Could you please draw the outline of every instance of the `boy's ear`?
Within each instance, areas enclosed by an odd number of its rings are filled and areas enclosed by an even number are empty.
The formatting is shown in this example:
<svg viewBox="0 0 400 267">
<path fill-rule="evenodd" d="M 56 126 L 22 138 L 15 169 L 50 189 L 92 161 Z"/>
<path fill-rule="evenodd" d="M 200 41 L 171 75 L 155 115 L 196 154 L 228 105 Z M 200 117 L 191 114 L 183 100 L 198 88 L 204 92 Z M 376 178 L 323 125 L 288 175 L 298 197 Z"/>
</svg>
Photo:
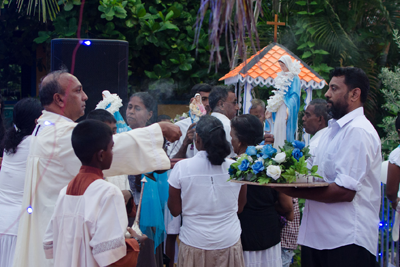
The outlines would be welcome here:
<svg viewBox="0 0 400 267">
<path fill-rule="evenodd" d="M 96 155 L 99 162 L 102 162 L 104 158 L 103 153 L 104 155 L 104 150 L 99 150 Z"/>
</svg>

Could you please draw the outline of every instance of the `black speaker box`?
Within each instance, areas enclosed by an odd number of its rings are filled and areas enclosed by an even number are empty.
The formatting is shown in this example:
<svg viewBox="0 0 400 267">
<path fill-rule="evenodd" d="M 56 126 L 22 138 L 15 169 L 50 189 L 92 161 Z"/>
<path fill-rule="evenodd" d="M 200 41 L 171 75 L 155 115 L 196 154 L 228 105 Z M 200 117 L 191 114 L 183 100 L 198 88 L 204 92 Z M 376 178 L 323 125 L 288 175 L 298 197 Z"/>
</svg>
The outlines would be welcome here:
<svg viewBox="0 0 400 267">
<path fill-rule="evenodd" d="M 122 100 L 124 105 L 120 110 L 121 114 L 125 117 L 125 112 L 128 101 L 128 42 L 119 40 L 91 39 L 81 39 L 81 43 L 77 50 L 75 57 L 74 75 L 78 78 L 82 85 L 84 90 L 88 97 L 86 104 L 85 116 L 92 110 L 94 110 L 97 104 L 102 98 L 102 91 L 105 90 L 118 94 Z M 53 39 L 51 42 L 51 71 L 58 70 L 64 65 L 70 73 L 72 69 L 72 62 L 73 52 L 80 39 L 64 38 L 62 39 Z"/>
</svg>

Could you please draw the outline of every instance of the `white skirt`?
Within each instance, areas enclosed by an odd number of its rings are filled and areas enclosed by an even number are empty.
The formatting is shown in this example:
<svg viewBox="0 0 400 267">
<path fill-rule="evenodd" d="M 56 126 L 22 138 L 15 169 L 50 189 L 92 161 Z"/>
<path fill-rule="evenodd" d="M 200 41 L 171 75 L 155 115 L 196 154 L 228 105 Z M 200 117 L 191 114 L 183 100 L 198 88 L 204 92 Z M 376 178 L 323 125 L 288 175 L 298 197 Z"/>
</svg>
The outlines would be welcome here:
<svg viewBox="0 0 400 267">
<path fill-rule="evenodd" d="M 260 251 L 243 251 L 244 258 L 245 264 L 246 267 L 282 267 L 281 248 L 281 243 L 278 243 L 278 244 L 268 249 Z"/>
<path fill-rule="evenodd" d="M 12 267 L 13 263 L 13 259 L 14 257 L 16 244 L 17 240 L 17 236 L 15 235 L 9 235 L 5 234 L 0 237 L 0 266 L 3 267 Z"/>
</svg>

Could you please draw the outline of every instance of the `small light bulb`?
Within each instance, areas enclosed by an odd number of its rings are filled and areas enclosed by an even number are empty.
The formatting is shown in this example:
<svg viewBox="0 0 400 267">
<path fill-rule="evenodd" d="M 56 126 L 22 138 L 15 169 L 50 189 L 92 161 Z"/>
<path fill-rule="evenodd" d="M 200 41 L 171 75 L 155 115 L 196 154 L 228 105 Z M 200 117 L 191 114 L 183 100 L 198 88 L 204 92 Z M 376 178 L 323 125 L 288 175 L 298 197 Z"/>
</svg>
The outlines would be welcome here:
<svg viewBox="0 0 400 267">
<path fill-rule="evenodd" d="M 26 210 L 27 210 L 28 214 L 32 214 L 33 210 L 34 209 L 30 206 L 28 206 Z"/>
<path fill-rule="evenodd" d="M 87 40 L 83 42 L 86 46 L 90 46 L 91 45 L 91 41 Z"/>
<path fill-rule="evenodd" d="M 54 125 L 53 124 L 53 123 L 47 120 L 44 122 L 45 127 L 46 126 Z"/>
</svg>

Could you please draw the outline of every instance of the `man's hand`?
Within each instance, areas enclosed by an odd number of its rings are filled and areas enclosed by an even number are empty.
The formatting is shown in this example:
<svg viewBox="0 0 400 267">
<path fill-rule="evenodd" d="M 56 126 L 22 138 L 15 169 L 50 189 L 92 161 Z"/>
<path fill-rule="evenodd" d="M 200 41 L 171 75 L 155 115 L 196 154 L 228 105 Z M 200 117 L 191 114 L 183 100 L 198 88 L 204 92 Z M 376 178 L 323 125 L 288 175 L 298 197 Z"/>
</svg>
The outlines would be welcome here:
<svg viewBox="0 0 400 267">
<path fill-rule="evenodd" d="M 267 144 L 271 144 L 271 146 L 274 142 L 274 135 L 272 134 L 264 134 L 264 143 Z"/>
<path fill-rule="evenodd" d="M 169 122 L 158 122 L 161 128 L 163 136 L 168 140 L 166 141 L 172 142 L 170 143 L 174 142 L 179 139 L 182 134 L 180 130 L 179 126 L 173 124 Z"/>
<path fill-rule="evenodd" d="M 183 145 L 187 147 L 187 146 L 193 142 L 194 135 L 195 133 L 195 127 L 193 127 L 197 124 L 195 123 L 194 123 L 190 125 L 186 134 L 185 138 L 183 142 Z"/>
<path fill-rule="evenodd" d="M 128 227 L 127 226 L 127 231 L 132 235 L 130 236 L 137 238 L 140 242 L 142 244 L 149 238 L 144 234 L 141 236 L 136 233 L 132 228 Z"/>
</svg>

